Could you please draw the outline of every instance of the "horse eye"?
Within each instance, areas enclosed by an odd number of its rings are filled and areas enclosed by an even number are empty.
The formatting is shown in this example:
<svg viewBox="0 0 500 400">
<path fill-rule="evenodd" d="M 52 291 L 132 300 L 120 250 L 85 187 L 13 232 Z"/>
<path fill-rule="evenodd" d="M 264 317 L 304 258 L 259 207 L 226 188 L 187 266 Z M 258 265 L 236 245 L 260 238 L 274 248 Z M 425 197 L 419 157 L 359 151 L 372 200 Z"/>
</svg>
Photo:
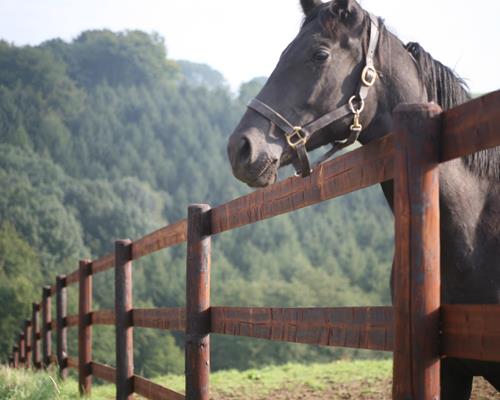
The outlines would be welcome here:
<svg viewBox="0 0 500 400">
<path fill-rule="evenodd" d="M 315 52 L 313 56 L 313 58 L 315 61 L 322 62 L 326 61 L 330 56 L 330 54 L 328 51 L 324 50 L 320 50 L 316 52 Z"/>
</svg>

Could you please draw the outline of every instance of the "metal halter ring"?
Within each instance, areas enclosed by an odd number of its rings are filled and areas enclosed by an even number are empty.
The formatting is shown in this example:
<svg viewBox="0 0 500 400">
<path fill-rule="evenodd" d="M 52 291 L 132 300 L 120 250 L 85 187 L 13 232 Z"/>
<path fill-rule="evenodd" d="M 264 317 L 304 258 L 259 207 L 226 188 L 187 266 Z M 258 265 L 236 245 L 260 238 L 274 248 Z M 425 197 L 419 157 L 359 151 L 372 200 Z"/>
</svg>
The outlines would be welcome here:
<svg viewBox="0 0 500 400">
<path fill-rule="evenodd" d="M 365 105 L 365 103 L 363 99 L 356 95 L 353 95 L 349 100 L 349 105 L 350 109 L 353 114 L 357 114 L 361 113 L 364 109 Z M 354 104 L 355 99 L 359 101 L 359 108 L 356 108 Z"/>
<path fill-rule="evenodd" d="M 300 126 L 297 126 L 293 127 L 293 131 L 290 133 L 286 133 L 285 135 L 288 145 L 294 149 L 298 146 L 301 145 L 305 145 L 307 141 L 308 138 L 306 134 Z"/>
</svg>

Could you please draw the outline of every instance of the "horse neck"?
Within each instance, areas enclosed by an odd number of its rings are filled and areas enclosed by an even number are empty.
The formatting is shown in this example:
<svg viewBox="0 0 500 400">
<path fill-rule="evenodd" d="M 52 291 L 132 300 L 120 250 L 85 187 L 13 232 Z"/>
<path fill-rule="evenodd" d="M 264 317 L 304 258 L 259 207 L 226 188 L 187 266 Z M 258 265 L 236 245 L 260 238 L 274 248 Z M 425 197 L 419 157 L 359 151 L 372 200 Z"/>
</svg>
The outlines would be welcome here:
<svg viewBox="0 0 500 400">
<path fill-rule="evenodd" d="M 391 132 L 393 128 L 392 112 L 397 105 L 403 103 L 420 103 L 428 101 L 427 91 L 421 78 L 415 61 L 399 39 L 382 26 L 375 66 L 380 76 L 367 100 L 367 116 L 370 121 L 365 130 L 360 137 L 360 143 L 366 144 Z"/>
</svg>

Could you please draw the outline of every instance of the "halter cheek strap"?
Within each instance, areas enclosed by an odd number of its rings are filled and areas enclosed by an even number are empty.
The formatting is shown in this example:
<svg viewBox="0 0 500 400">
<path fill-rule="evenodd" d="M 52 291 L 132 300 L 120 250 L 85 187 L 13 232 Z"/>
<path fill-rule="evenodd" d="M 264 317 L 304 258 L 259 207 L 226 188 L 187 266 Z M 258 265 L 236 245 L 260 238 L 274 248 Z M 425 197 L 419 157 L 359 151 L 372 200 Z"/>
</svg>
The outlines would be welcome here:
<svg viewBox="0 0 500 400">
<path fill-rule="evenodd" d="M 281 114 L 263 102 L 255 98 L 249 101 L 248 107 L 257 112 L 280 128 L 284 135 L 288 145 L 297 153 L 297 162 L 295 165 L 297 171 L 297 175 L 304 177 L 308 176 L 312 171 L 307 153 L 306 144 L 311 137 L 317 132 L 323 128 L 349 115 L 353 115 L 353 122 L 350 128 L 350 134 L 347 139 L 332 142 L 332 148 L 316 162 L 315 167 L 333 156 L 337 151 L 348 146 L 357 140 L 362 130 L 362 126 L 359 119 L 360 115 L 364 108 L 364 101 L 368 94 L 369 90 L 375 83 L 377 75 L 373 62 L 379 36 L 379 26 L 378 19 L 370 14 L 371 25 L 370 32 L 370 39 L 365 61 L 365 65 L 360 78 L 360 85 L 358 91 L 350 98 L 348 103 L 302 126 L 296 126 L 292 124 Z"/>
</svg>

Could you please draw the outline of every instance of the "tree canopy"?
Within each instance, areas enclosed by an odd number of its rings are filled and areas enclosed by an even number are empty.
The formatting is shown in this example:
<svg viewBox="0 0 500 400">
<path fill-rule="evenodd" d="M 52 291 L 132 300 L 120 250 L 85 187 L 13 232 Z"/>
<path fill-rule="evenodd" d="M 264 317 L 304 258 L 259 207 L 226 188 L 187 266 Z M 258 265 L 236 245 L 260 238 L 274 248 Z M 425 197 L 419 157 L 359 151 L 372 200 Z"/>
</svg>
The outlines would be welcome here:
<svg viewBox="0 0 500 400">
<path fill-rule="evenodd" d="M 40 300 L 41 284 L 53 284 L 56 274 L 75 270 L 80 257 L 96 258 L 112 250 L 114 239 L 129 237 L 133 239 L 184 217 L 189 203 L 220 204 L 250 190 L 232 177 L 225 153 L 227 138 L 245 109 L 246 101 L 257 93 L 265 80 L 260 77 L 241 86 L 239 93 L 233 95 L 221 74 L 205 65 L 169 59 L 161 36 L 136 31 L 114 32 L 105 30 L 84 32 L 70 43 L 55 39 L 34 47 L 18 47 L 0 41 L 0 295 L 1 301 L 0 320 L 0 353 L 4 358 L 20 321 L 29 315 L 29 303 Z M 392 256 L 392 218 L 378 187 L 214 237 L 212 304 L 236 306 L 315 306 L 376 305 L 389 303 L 388 279 Z M 179 246 L 138 261 L 134 269 L 134 305 L 148 307 L 184 306 L 185 300 L 185 247 Z M 292 360 L 326 360 L 354 354 L 346 351 L 216 336 L 212 343 L 214 368 L 242 368 Z M 170 371 L 182 372 L 182 336 L 136 329 L 135 367 L 149 376 Z M 113 306 L 113 277 L 106 272 L 95 277 L 95 309 Z M 113 363 L 113 331 L 103 330 L 95 344 L 96 359 Z"/>
</svg>

